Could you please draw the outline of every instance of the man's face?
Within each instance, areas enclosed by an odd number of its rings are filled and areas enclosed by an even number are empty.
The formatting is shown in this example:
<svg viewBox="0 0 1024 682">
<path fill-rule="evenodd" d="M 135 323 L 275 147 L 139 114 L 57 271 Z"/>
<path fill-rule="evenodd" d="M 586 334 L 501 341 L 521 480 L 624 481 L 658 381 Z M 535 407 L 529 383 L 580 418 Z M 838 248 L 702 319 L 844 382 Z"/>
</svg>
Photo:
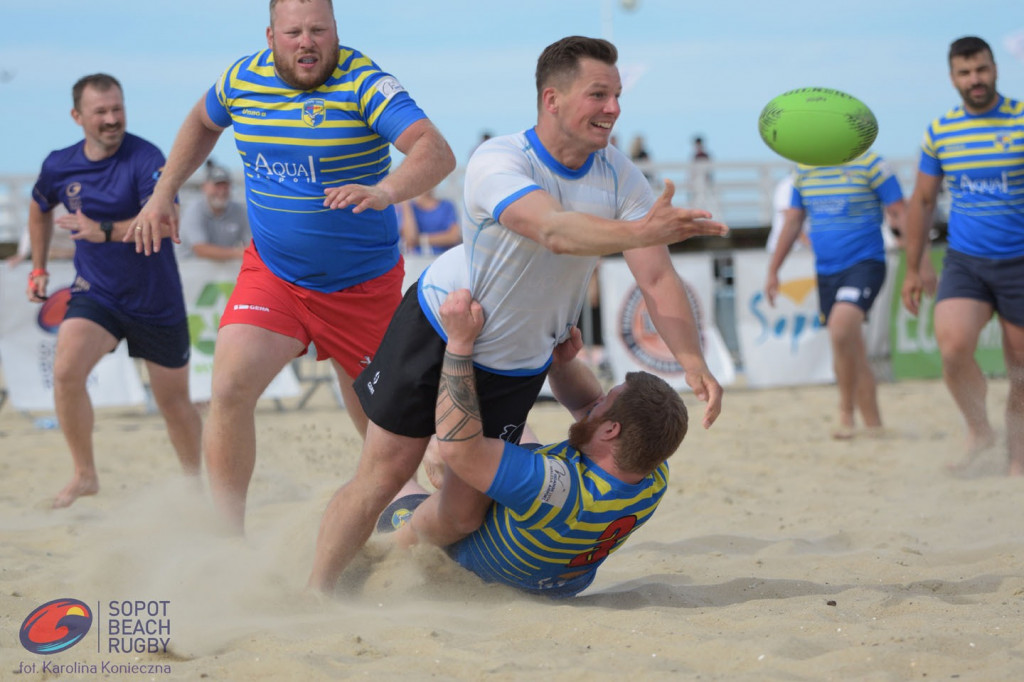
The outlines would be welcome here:
<svg viewBox="0 0 1024 682">
<path fill-rule="evenodd" d="M 327 81 L 337 66 L 339 45 L 335 21 L 330 6 L 322 0 L 303 2 L 284 0 L 275 7 L 271 26 L 267 28 L 268 45 L 273 51 L 276 73 L 285 82 L 296 89 L 307 90 L 315 89 Z"/>
<path fill-rule="evenodd" d="M 88 144 L 108 152 L 113 152 L 119 147 L 125 135 L 126 119 L 122 91 L 115 85 L 105 90 L 99 90 L 90 85 L 83 88 L 78 107 L 72 110 L 73 119 L 82 127 Z"/>
<path fill-rule="evenodd" d="M 568 439 L 571 446 L 578 450 L 585 451 L 586 444 L 593 438 L 603 421 L 603 417 L 611 407 L 620 393 L 624 390 L 626 384 L 622 383 L 609 390 L 605 397 L 593 407 L 587 416 L 571 425 L 569 430 Z"/>
<path fill-rule="evenodd" d="M 560 132 L 568 144 L 588 153 L 602 149 L 608 145 L 613 126 L 621 112 L 618 99 L 622 90 L 618 68 L 593 59 L 585 58 L 580 60 L 578 76 L 563 90 L 555 89 L 556 115 Z"/>
<path fill-rule="evenodd" d="M 950 70 L 952 83 L 961 95 L 965 108 L 972 113 L 983 113 L 991 108 L 997 100 L 996 82 L 997 70 L 991 53 L 987 50 L 982 50 L 968 57 L 954 56 L 950 62 Z"/>
<path fill-rule="evenodd" d="M 226 181 L 214 182 L 204 182 L 203 188 L 209 204 L 212 209 L 217 212 L 223 211 L 227 207 L 230 197 L 231 183 Z"/>
</svg>

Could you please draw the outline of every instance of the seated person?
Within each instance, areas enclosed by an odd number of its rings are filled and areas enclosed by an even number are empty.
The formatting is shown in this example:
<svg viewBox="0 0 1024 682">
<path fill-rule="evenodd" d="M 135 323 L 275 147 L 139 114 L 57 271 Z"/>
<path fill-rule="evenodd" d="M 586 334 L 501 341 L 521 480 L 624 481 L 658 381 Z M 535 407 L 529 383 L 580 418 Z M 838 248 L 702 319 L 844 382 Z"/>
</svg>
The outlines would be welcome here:
<svg viewBox="0 0 1024 682">
<path fill-rule="evenodd" d="M 180 233 L 181 243 L 175 254 L 184 258 L 193 256 L 219 261 L 240 260 L 245 249 L 252 240 L 246 208 L 243 204 L 231 199 L 231 176 L 226 169 L 207 161 L 206 177 L 202 187 L 204 199 L 191 202 L 183 208 L 180 220 Z"/>
<path fill-rule="evenodd" d="M 445 547 L 452 559 L 487 580 L 554 597 L 572 597 L 590 585 L 600 564 L 650 518 L 666 491 L 668 479 L 667 459 L 678 449 L 687 431 L 688 415 L 680 395 L 663 380 L 645 372 L 630 372 L 624 382 L 604 394 L 595 376 L 575 355 L 583 345 L 578 330 L 556 350 L 549 377 L 554 395 L 576 418 L 566 441 L 533 449 L 483 435 L 472 360 L 473 344 L 483 325 L 482 307 L 463 289 L 450 294 L 439 312 L 448 338 L 436 408 L 438 454 L 447 467 L 440 491 L 429 496 L 414 481 L 407 484 L 380 518 L 378 530 L 397 529 L 395 540 L 400 547 L 425 542 Z M 510 547 L 526 547 L 530 557 L 511 551 Z"/>
<path fill-rule="evenodd" d="M 455 206 L 451 201 L 436 197 L 433 188 L 418 196 L 401 204 L 399 214 L 401 236 L 406 253 L 426 255 L 437 255 L 462 241 L 461 230 Z"/>
</svg>

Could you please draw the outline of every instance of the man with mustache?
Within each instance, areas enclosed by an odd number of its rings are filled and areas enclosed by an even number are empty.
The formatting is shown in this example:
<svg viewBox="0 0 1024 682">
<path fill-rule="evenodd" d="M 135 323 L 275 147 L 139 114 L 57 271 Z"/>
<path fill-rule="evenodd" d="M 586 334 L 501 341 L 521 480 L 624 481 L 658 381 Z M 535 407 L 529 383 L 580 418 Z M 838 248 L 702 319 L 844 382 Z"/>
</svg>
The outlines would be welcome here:
<svg viewBox="0 0 1024 682">
<path fill-rule="evenodd" d="M 214 356 L 211 401 L 203 441 L 213 500 L 234 530 L 243 530 L 247 491 L 256 461 L 254 409 L 262 392 L 285 365 L 315 345 L 319 359 L 330 359 L 338 376 L 346 408 L 358 430 L 365 434 L 367 420 L 352 389 L 352 379 L 371 360 L 401 296 L 404 268 L 399 249 L 398 221 L 394 206 L 433 187 L 454 168 L 455 160 L 448 144 L 396 78 L 356 49 L 340 46 L 331 0 L 271 0 L 266 49 L 238 60 L 227 69 L 187 116 L 172 148 L 163 177 L 136 226 L 137 249 L 156 250 L 155 238 L 166 228 L 177 234 L 171 198 L 211 152 L 221 133 L 230 125 L 245 169 L 245 191 L 253 240 L 244 257 L 237 284 L 222 316 Z M 400 166 L 392 172 L 391 145 L 406 155 Z"/>
<path fill-rule="evenodd" d="M 951 197 L 947 250 L 937 292 L 934 314 L 935 337 L 941 352 L 944 380 L 965 420 L 967 431 L 967 457 L 949 468 L 955 473 L 969 473 L 981 454 L 996 445 L 997 437 L 986 412 L 986 380 L 974 356 L 981 332 L 994 313 L 998 313 L 1010 390 L 1006 407 L 1007 473 L 1024 476 L 1024 202 L 1024 102 L 1004 97 L 996 90 L 997 70 L 990 46 L 981 38 L 970 36 L 953 41 L 948 54 L 951 82 L 962 98 L 962 104 L 932 122 L 925 133 L 915 188 L 909 201 L 905 224 L 907 269 L 902 292 L 904 306 L 917 315 L 923 286 L 919 265 L 943 179 Z"/>
<path fill-rule="evenodd" d="M 44 161 L 28 212 L 33 265 L 26 292 L 31 302 L 46 300 L 48 280 L 46 265 L 54 224 L 71 231 L 76 243 L 74 259 L 76 276 L 67 313 L 59 328 L 53 368 L 56 415 L 74 461 L 74 476 L 55 498 L 53 507 L 66 507 L 81 496 L 97 494 L 99 487 L 92 441 L 94 414 L 85 381 L 104 354 L 112 352 L 123 338 L 127 343 L 130 356 L 145 359 L 152 394 L 165 420 L 170 440 L 187 475 L 199 475 L 201 418 L 190 400 L 188 387 L 190 344 L 182 287 L 170 239 L 165 239 L 161 252 L 150 261 L 122 241 L 143 205 L 149 200 L 165 161 L 161 152 L 152 144 L 127 132 L 122 88 L 116 79 L 103 73 L 84 77 L 74 84 L 72 118 L 84 129 L 84 141 L 51 153 Z M 53 210 L 62 203 L 69 213 L 54 220 Z"/>
</svg>

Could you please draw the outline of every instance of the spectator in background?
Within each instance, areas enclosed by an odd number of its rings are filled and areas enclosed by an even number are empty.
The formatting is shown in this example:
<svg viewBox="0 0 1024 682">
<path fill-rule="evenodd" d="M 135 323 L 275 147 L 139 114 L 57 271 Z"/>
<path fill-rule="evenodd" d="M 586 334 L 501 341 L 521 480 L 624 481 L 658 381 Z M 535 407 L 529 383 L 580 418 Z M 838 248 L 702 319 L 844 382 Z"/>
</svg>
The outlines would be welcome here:
<svg viewBox="0 0 1024 682">
<path fill-rule="evenodd" d="M 406 253 L 424 255 L 437 255 L 462 241 L 460 226 L 455 205 L 451 201 L 437 197 L 432 188 L 410 200 L 402 203 L 400 209 L 400 230 Z"/>
<path fill-rule="evenodd" d="M 710 211 L 714 215 L 720 215 L 721 213 L 716 192 L 714 188 L 713 175 L 711 171 L 711 158 L 704 146 L 704 142 L 702 136 L 694 136 L 693 141 L 693 153 L 689 179 L 690 203 L 693 207 Z"/>
<path fill-rule="evenodd" d="M 227 169 L 207 160 L 205 179 L 202 186 L 203 199 L 192 202 L 183 208 L 180 220 L 180 233 L 181 243 L 177 249 L 182 257 L 199 257 L 219 261 L 240 260 L 251 239 L 247 211 L 243 204 L 231 198 L 231 177 Z"/>
<path fill-rule="evenodd" d="M 695 162 L 704 161 L 710 161 L 711 157 L 704 147 L 704 142 L 702 136 L 695 136 L 693 139 L 693 143 L 694 147 L 692 160 Z"/>
<path fill-rule="evenodd" d="M 635 135 L 630 145 L 629 154 L 630 159 L 639 167 L 648 181 L 654 184 L 655 178 L 653 173 L 650 168 L 651 159 L 645 145 L 645 141 L 642 135 Z"/>
</svg>

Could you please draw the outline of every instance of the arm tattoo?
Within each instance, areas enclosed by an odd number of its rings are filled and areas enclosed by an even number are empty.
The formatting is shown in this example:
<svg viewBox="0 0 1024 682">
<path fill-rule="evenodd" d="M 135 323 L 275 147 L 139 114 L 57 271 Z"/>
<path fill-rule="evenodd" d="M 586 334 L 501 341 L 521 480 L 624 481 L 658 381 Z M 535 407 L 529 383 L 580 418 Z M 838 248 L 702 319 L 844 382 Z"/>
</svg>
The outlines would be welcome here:
<svg viewBox="0 0 1024 682">
<path fill-rule="evenodd" d="M 482 420 L 476 388 L 472 359 L 470 355 L 458 355 L 445 351 L 437 400 L 435 418 L 436 435 L 439 440 L 453 442 L 469 440 L 480 435 L 482 431 Z"/>
</svg>

